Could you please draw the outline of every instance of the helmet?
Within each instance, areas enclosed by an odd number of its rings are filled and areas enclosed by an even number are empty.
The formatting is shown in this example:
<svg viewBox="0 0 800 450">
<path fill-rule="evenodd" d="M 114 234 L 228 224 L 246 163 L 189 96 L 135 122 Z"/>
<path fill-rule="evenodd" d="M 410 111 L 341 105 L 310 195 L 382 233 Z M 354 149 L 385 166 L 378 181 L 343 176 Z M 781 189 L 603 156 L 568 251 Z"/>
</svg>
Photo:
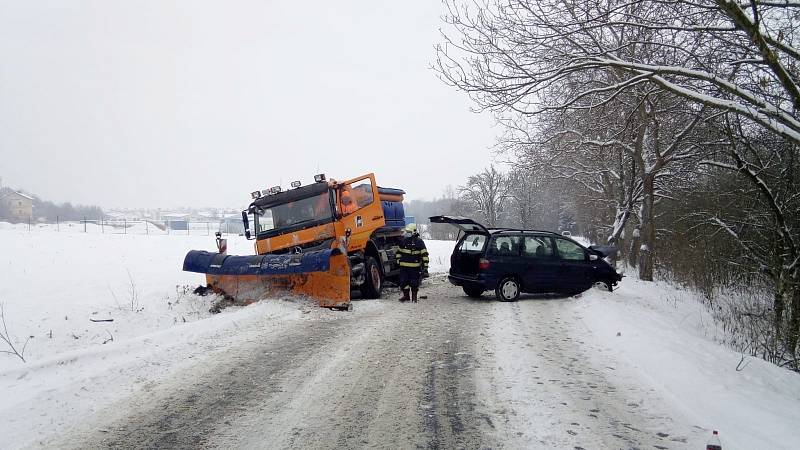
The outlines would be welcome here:
<svg viewBox="0 0 800 450">
<path fill-rule="evenodd" d="M 417 228 L 416 224 L 412 223 L 411 224 L 407 224 L 405 227 L 405 232 L 409 234 L 412 234 L 417 233 Z"/>
<path fill-rule="evenodd" d="M 348 203 L 352 200 L 351 195 L 349 190 L 343 190 L 341 193 L 341 201 L 344 203 Z"/>
</svg>

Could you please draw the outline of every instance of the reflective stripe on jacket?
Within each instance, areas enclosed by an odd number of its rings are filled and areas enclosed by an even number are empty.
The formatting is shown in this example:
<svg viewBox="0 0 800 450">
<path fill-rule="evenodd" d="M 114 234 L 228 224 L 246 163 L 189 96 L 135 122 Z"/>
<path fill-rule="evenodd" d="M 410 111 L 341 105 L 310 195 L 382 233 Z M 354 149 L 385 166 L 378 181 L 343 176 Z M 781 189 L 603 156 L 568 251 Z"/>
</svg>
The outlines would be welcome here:
<svg viewBox="0 0 800 450">
<path fill-rule="evenodd" d="M 428 252 L 423 240 L 416 235 L 414 236 L 404 238 L 397 250 L 395 257 L 399 262 L 399 267 L 411 267 L 416 268 L 420 267 L 427 268 L 429 259 L 428 256 Z"/>
</svg>

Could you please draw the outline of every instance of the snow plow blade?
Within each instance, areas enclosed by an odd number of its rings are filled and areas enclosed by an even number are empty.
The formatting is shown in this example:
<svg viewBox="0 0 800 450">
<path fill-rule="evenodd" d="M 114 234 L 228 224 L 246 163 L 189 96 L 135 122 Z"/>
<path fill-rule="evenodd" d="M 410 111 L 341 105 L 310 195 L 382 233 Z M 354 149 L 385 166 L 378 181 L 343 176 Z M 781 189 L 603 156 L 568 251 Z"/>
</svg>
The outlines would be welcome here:
<svg viewBox="0 0 800 450">
<path fill-rule="evenodd" d="M 289 292 L 308 296 L 317 300 L 320 306 L 345 309 L 350 306 L 350 274 L 347 256 L 338 249 L 328 249 L 299 254 L 238 256 L 195 250 L 191 251 L 186 255 L 183 267 L 184 271 L 206 274 L 208 288 L 218 293 L 232 297 L 236 301 L 248 303 Z"/>
</svg>

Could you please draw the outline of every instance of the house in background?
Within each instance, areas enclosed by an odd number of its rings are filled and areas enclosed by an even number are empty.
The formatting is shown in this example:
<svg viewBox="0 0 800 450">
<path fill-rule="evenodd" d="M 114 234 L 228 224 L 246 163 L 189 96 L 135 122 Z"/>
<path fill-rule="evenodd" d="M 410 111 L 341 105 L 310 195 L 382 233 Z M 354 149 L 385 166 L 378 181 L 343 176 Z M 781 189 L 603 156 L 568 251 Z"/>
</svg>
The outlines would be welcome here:
<svg viewBox="0 0 800 450">
<path fill-rule="evenodd" d="M 20 192 L 9 189 L 0 192 L 0 202 L 4 203 L 11 216 L 7 218 L 15 221 L 27 221 L 33 216 L 33 198 Z"/>
<path fill-rule="evenodd" d="M 219 224 L 219 231 L 226 234 L 235 234 L 244 235 L 244 224 L 240 213 L 228 213 L 224 214 Z"/>
<path fill-rule="evenodd" d="M 190 214 L 186 213 L 166 213 L 161 215 L 161 218 L 164 222 L 167 228 L 174 230 L 188 230 L 188 225 L 190 217 Z"/>
</svg>

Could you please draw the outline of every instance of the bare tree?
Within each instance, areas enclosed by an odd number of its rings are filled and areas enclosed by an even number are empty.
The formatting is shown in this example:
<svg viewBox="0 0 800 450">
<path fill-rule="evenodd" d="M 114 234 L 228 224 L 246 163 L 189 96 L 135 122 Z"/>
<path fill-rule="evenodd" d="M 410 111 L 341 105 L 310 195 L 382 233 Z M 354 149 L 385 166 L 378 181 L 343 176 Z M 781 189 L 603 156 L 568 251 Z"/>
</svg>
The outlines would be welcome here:
<svg viewBox="0 0 800 450">
<path fill-rule="evenodd" d="M 728 160 L 715 159 L 703 162 L 707 165 L 737 174 L 746 185 L 741 187 L 734 194 L 739 207 L 732 211 L 718 207 L 703 214 L 702 220 L 716 232 L 728 234 L 733 240 L 747 265 L 767 277 L 773 283 L 773 328 L 777 337 L 785 336 L 787 349 L 794 355 L 797 351 L 800 338 L 800 249 L 798 239 L 800 235 L 800 195 L 797 188 L 800 183 L 800 163 L 797 146 L 770 135 L 747 137 L 747 132 L 741 128 L 741 122 L 728 120 L 725 129 L 732 144 L 727 150 Z M 785 323 L 785 313 L 788 309 L 790 319 Z"/>
<path fill-rule="evenodd" d="M 672 0 L 585 2 L 554 0 L 487 0 L 460 5 L 455 1 L 448 2 L 449 12 L 445 19 L 455 32 L 445 35 L 445 42 L 439 46 L 436 67 L 445 80 L 469 93 L 481 107 L 494 110 L 510 110 L 527 115 L 573 107 L 579 100 L 601 105 L 634 86 L 649 83 L 693 103 L 734 114 L 794 143 L 800 143 L 798 64 L 800 58 L 798 26 L 799 3 L 752 0 L 746 7 L 733 0 Z M 555 99 L 550 94 L 549 87 L 567 83 L 577 88 L 576 92 Z"/>
<path fill-rule="evenodd" d="M 656 230 L 656 204 L 669 195 L 669 186 L 675 184 L 670 178 L 687 176 L 687 169 L 695 166 L 705 153 L 695 130 L 705 117 L 702 109 L 698 111 L 686 108 L 683 101 L 653 85 L 643 85 L 622 94 L 602 107 L 542 114 L 539 118 L 539 128 L 533 137 L 529 131 L 520 134 L 518 125 L 513 128 L 505 148 L 513 150 L 517 158 L 548 173 L 551 179 L 567 180 L 576 186 L 575 195 L 579 211 L 590 210 L 605 223 L 594 227 L 606 229 L 605 241 L 613 246 L 619 244 L 625 227 L 633 214 L 637 217 L 641 232 L 637 237 L 633 254 L 643 280 L 652 280 Z"/>
<path fill-rule="evenodd" d="M 504 208 L 509 200 L 509 186 L 507 177 L 492 165 L 479 173 L 469 177 L 465 186 L 459 187 L 459 193 L 466 204 L 471 207 L 487 226 L 492 227 L 498 226 L 504 212 Z"/>
<path fill-rule="evenodd" d="M 21 349 L 18 349 L 14 344 L 13 339 L 7 328 L 5 313 L 4 308 L 4 303 L 0 301 L 0 321 L 2 321 L 3 329 L 0 333 L 0 341 L 4 342 L 5 344 L 10 350 L 0 350 L 0 353 L 4 353 L 14 355 L 21 359 L 25 363 L 24 353 L 30 338 L 27 338 Z"/>
<path fill-rule="evenodd" d="M 562 199 L 558 189 L 563 186 L 557 182 L 553 182 L 546 172 L 536 165 L 518 164 L 508 173 L 508 195 L 509 201 L 506 206 L 507 214 L 507 220 L 513 225 L 528 229 L 559 229 L 559 213 Z"/>
</svg>

